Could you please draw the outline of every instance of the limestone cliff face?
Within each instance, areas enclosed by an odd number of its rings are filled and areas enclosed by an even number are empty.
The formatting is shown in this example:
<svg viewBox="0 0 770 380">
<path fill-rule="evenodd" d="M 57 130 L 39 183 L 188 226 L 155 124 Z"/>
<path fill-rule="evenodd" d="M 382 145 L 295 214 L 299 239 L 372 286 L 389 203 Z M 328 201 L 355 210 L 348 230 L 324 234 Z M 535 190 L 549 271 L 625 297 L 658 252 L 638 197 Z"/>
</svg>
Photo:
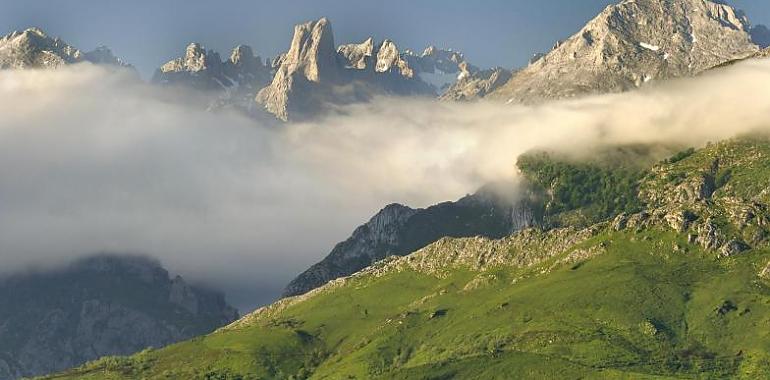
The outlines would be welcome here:
<svg viewBox="0 0 770 380">
<path fill-rule="evenodd" d="M 289 51 L 281 57 L 275 75 L 271 84 L 260 91 L 255 100 L 264 106 L 266 110 L 285 122 L 292 113 L 301 114 L 307 114 L 317 111 L 321 106 L 319 96 L 315 94 L 326 90 L 321 87 L 321 83 L 333 85 L 338 79 L 338 65 L 331 25 L 327 19 L 323 18 L 317 21 L 296 25 Z"/>
<path fill-rule="evenodd" d="M 463 198 L 456 202 L 447 202 L 424 209 L 414 209 L 401 205 L 395 204 L 387 206 L 365 224 L 357 228 L 349 239 L 336 245 L 328 256 L 301 274 L 288 285 L 284 292 L 284 296 L 291 296 L 303 294 L 332 280 L 353 274 L 389 256 L 404 256 L 444 237 L 461 237 L 482 236 L 496 238 L 506 236 L 512 232 L 532 226 L 537 223 L 536 213 L 527 201 L 511 201 L 488 189 L 483 189 L 477 193 Z"/>
<path fill-rule="evenodd" d="M 490 97 L 514 103 L 532 103 L 550 99 L 557 99 L 589 94 L 620 92 L 639 87 L 650 81 L 694 75 L 727 62 L 749 56 L 757 52 L 758 48 L 752 41 L 747 18 L 740 12 L 725 4 L 704 0 L 625 0 L 618 4 L 610 6 L 573 36 L 558 44 L 552 51 L 517 73 L 504 85 L 492 93 Z"/>
<path fill-rule="evenodd" d="M 238 315 L 234 309 L 226 304 L 221 294 L 189 285 L 180 277 L 170 279 L 168 272 L 153 260 L 137 257 L 111 256 L 97 256 L 79 261 L 66 268 L 51 272 L 17 275 L 0 279 L 0 305 L 7 305 L 0 309 L 0 380 L 46 374 L 72 367 L 103 356 L 129 354 L 150 347 L 160 347 L 209 332 L 236 319 Z"/>
</svg>

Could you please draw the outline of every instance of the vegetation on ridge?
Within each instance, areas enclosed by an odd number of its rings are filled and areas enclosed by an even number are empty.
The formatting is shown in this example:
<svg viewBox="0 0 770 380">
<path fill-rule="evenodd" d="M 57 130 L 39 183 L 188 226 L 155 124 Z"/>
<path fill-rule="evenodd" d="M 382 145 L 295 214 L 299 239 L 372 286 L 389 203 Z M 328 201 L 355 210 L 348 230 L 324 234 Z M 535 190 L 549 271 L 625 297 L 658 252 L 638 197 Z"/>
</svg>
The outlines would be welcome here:
<svg viewBox="0 0 770 380">
<path fill-rule="evenodd" d="M 539 151 L 527 153 L 518 158 L 517 165 L 522 174 L 532 185 L 535 196 L 544 205 L 543 216 L 543 224 L 547 227 L 570 225 L 588 226 L 624 212 L 631 213 L 640 211 L 644 205 L 638 196 L 638 187 L 648 170 L 661 155 L 671 152 L 671 148 L 663 146 L 642 146 L 636 145 L 600 149 L 590 158 L 575 158 L 556 153 Z M 679 157 L 686 153 L 680 153 L 673 157 Z"/>
</svg>

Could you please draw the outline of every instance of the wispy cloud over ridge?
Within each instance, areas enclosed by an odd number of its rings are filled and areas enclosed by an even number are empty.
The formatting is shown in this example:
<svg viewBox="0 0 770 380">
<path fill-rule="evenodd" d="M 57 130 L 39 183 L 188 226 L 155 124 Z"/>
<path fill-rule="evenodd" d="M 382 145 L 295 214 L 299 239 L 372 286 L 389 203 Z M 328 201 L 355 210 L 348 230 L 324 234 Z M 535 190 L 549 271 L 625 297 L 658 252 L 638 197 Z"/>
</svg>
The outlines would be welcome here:
<svg viewBox="0 0 770 380">
<path fill-rule="evenodd" d="M 470 104 L 442 103 L 429 100 L 380 98 L 370 103 L 347 107 L 316 122 L 269 127 L 234 113 L 213 113 L 194 106 L 189 94 L 158 89 L 135 81 L 134 77 L 83 64 L 55 71 L 0 71 L 0 261 L 5 272 L 33 265 L 53 266 L 73 257 L 103 251 L 143 253 L 158 257 L 171 269 L 232 291 L 247 289 L 256 304 L 276 295 L 287 280 L 323 255 L 354 228 L 390 201 L 423 206 L 461 196 L 490 181 L 514 177 L 516 156 L 533 148 L 552 148 L 585 153 L 598 144 L 663 143 L 698 145 L 752 131 L 770 129 L 770 97 L 770 61 L 753 61 L 694 78 L 663 83 L 632 93 L 601 96 L 525 108 L 484 102 Z"/>
</svg>

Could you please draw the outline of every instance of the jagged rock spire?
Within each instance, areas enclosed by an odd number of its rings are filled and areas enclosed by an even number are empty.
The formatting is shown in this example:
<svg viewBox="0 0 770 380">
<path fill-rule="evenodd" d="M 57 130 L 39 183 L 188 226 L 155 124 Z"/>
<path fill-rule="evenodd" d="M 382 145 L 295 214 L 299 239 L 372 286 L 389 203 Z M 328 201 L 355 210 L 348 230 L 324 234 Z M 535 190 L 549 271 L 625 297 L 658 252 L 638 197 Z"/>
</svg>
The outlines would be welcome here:
<svg viewBox="0 0 770 380">
<path fill-rule="evenodd" d="M 247 96 L 249 105 L 257 90 L 269 82 L 269 69 L 265 66 L 260 58 L 254 55 L 252 48 L 246 45 L 239 45 L 235 47 L 226 61 L 222 61 L 220 55 L 215 51 L 205 49 L 200 43 L 190 43 L 186 48 L 183 56 L 170 61 L 160 67 L 156 72 L 153 78 L 153 83 L 169 85 L 178 85 L 212 92 L 217 98 L 212 106 L 224 105 L 231 102 L 243 103 L 243 98 Z M 237 91 L 230 91 L 231 88 L 237 88 Z"/>
<path fill-rule="evenodd" d="M 299 94 L 294 91 L 297 86 L 307 88 L 307 83 L 332 83 L 337 81 L 340 68 L 335 47 L 331 23 L 325 17 L 316 21 L 312 21 L 295 26 L 293 38 L 288 52 L 282 57 L 271 85 L 261 90 L 257 96 L 256 101 L 264 106 L 266 110 L 282 120 L 287 121 L 291 111 L 306 112 L 311 105 L 307 104 L 303 107 L 301 98 L 309 94 Z"/>
<path fill-rule="evenodd" d="M 334 79 L 338 68 L 333 33 L 331 24 L 326 18 L 322 18 L 317 21 L 313 21 L 298 25 L 295 28 L 291 46 L 284 60 L 284 64 L 288 66 L 286 70 L 293 73 L 300 72 L 308 80 L 312 82 L 318 82 L 324 79 Z"/>
<path fill-rule="evenodd" d="M 368 65 L 367 61 L 374 55 L 374 39 L 370 37 L 358 44 L 346 44 L 338 47 L 337 52 L 348 62 L 347 67 L 361 70 L 366 68 Z"/>
</svg>

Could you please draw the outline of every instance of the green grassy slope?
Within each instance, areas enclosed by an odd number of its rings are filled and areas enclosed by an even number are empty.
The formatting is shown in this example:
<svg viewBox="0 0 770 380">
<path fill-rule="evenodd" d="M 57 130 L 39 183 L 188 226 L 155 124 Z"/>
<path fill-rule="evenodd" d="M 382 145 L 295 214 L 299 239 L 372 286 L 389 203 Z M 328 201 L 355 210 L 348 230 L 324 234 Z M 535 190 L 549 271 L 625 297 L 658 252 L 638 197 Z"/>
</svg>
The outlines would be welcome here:
<svg viewBox="0 0 770 380">
<path fill-rule="evenodd" d="M 659 164 L 643 174 L 632 210 L 588 227 L 569 227 L 544 231 L 526 230 L 504 239 L 444 239 L 409 256 L 390 259 L 352 277 L 337 281 L 301 297 L 283 300 L 213 334 L 127 358 L 106 358 L 49 379 L 300 379 L 393 379 L 692 378 L 770 378 L 770 282 L 764 277 L 770 254 L 766 238 L 770 143 L 744 140 L 721 143 Z"/>
</svg>

